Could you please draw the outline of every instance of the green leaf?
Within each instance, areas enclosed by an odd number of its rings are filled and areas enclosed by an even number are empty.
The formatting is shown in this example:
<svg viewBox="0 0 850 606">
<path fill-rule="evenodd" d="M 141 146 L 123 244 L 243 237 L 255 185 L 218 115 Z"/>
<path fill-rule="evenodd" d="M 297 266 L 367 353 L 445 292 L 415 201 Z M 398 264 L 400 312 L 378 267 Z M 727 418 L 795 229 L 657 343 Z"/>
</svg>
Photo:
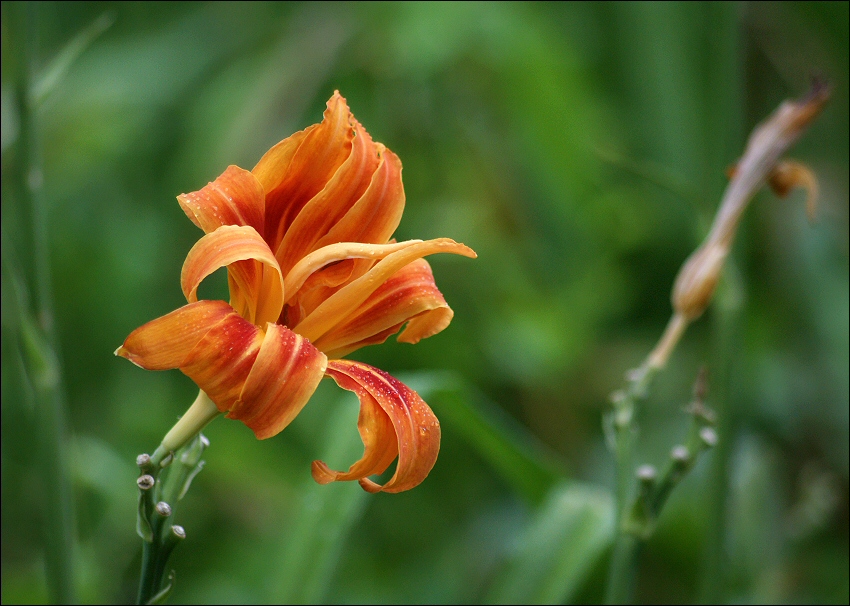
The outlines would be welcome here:
<svg viewBox="0 0 850 606">
<path fill-rule="evenodd" d="M 529 432 L 505 414 L 484 396 L 463 383 L 456 375 L 446 372 L 424 372 L 404 375 L 399 379 L 418 392 L 434 410 L 443 425 L 460 433 L 479 453 L 519 494 L 532 503 L 540 504 L 554 485 L 564 478 L 565 474 L 555 456 L 545 450 L 544 446 Z"/>
<path fill-rule="evenodd" d="M 76 34 L 72 40 L 58 53 L 34 84 L 31 92 L 32 100 L 36 105 L 42 102 L 65 76 L 70 68 L 77 59 L 96 39 L 114 23 L 115 19 L 114 15 L 108 12 L 103 14 L 88 26 Z"/>
<path fill-rule="evenodd" d="M 291 519 L 291 524 L 282 538 L 283 551 L 276 559 L 277 576 L 273 596 L 278 603 L 316 603 L 321 602 L 341 553 L 346 537 L 353 526 L 361 517 L 369 495 L 354 482 L 338 482 L 320 486 L 309 476 L 297 492 L 301 499 Z M 330 417 L 327 421 L 321 460 L 356 460 L 362 453 L 362 445 L 358 433 L 351 431 L 351 414 L 347 406 L 334 406 Z"/>
<path fill-rule="evenodd" d="M 146 604 L 151 605 L 157 605 L 164 604 L 174 589 L 176 572 L 173 570 L 169 573 L 168 580 L 168 584 L 150 599 Z"/>
<path fill-rule="evenodd" d="M 615 510 L 613 499 L 608 492 L 578 483 L 560 484 L 551 491 L 546 502 L 521 536 L 516 541 L 516 550 L 510 558 L 504 571 L 485 599 L 486 603 L 563 603 L 572 599 L 602 555 L 610 546 L 614 538 Z"/>
<path fill-rule="evenodd" d="M 153 530 L 149 521 L 145 493 L 140 493 L 138 502 L 136 532 L 145 542 L 152 543 L 154 538 L 153 534 Z"/>
</svg>

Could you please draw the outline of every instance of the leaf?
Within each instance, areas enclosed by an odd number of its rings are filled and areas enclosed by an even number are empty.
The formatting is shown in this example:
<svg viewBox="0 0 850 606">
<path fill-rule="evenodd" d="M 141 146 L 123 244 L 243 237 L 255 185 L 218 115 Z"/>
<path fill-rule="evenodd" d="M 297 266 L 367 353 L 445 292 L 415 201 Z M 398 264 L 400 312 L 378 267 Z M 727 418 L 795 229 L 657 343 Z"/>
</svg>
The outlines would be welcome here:
<svg viewBox="0 0 850 606">
<path fill-rule="evenodd" d="M 272 595 L 277 603 L 316 603 L 321 602 L 350 530 L 361 517 L 369 495 L 354 482 L 338 482 L 319 486 L 308 474 L 303 485 L 297 493 L 301 495 L 301 500 L 291 519 L 291 524 L 282 540 L 283 550 L 276 559 L 277 581 Z M 321 454 L 322 460 L 356 460 L 362 452 L 362 445 L 358 433 L 352 431 L 351 409 L 345 406 L 335 406 L 325 426 L 324 445 Z"/>
<path fill-rule="evenodd" d="M 613 500 L 608 492 L 578 483 L 564 483 L 552 490 L 548 498 L 526 530 L 516 541 L 517 547 L 499 578 L 485 599 L 486 603 L 563 603 L 571 600 L 601 556 L 610 546 L 614 538 L 615 510 Z"/>
<path fill-rule="evenodd" d="M 146 604 L 151 605 L 155 605 L 164 604 L 174 589 L 176 573 L 173 569 L 169 574 L 168 579 L 168 584 L 150 599 Z"/>
<path fill-rule="evenodd" d="M 77 33 L 74 37 L 54 58 L 49 65 L 35 82 L 32 88 L 31 95 L 34 105 L 40 104 L 62 80 L 70 68 L 77 59 L 96 39 L 114 23 L 115 17 L 111 12 L 105 12 L 88 26 Z"/>
</svg>

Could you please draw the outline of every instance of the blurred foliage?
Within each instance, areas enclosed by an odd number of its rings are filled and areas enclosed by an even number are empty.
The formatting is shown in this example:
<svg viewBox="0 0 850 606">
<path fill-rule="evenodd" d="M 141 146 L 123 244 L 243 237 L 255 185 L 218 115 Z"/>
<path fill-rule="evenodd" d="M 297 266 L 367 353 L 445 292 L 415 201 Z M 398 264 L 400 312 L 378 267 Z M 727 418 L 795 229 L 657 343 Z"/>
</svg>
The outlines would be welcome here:
<svg viewBox="0 0 850 606">
<path fill-rule="evenodd" d="M 724 410 L 733 416 L 726 496 L 717 494 L 704 460 L 674 493 L 640 562 L 637 602 L 697 601 L 707 540 L 721 532 L 727 573 L 724 602 L 848 602 L 848 564 L 848 32 L 848 3 L 355 3 L 38 3 L 35 41 L 11 23 L 12 3 L 2 3 L 2 602 L 35 603 L 48 599 L 44 569 L 44 483 L 33 462 L 36 419 L 22 351 L 20 301 L 13 289 L 33 282 L 31 216 L 22 192 L 21 118 L 14 98 L 25 46 L 32 43 L 41 79 L 37 117 L 43 144 L 44 186 L 61 367 L 70 423 L 70 465 L 76 514 L 75 581 L 83 602 L 126 602 L 135 594 L 141 545 L 134 531 L 136 454 L 151 450 L 194 397 L 194 385 L 179 372 L 145 373 L 111 354 L 133 328 L 182 304 L 178 280 L 184 256 L 200 234 L 177 206 L 174 195 L 199 189 L 233 163 L 249 169 L 273 143 L 320 119 L 326 99 L 338 88 L 369 132 L 403 159 L 407 203 L 398 238 L 450 237 L 474 247 L 480 259 L 431 258 L 437 282 L 457 315 L 448 330 L 414 347 L 391 342 L 353 354 L 417 386 L 443 421 L 442 453 L 426 483 L 401 495 L 366 495 L 354 484 L 317 487 L 309 476 L 310 460 L 346 467 L 359 453 L 356 398 L 324 384 L 300 417 L 277 438 L 259 443 L 243 425 L 217 420 L 208 429 L 207 465 L 180 508 L 188 539 L 176 550 L 174 603 L 599 601 L 611 528 L 612 458 L 605 448 L 600 424 L 608 395 L 653 346 L 670 313 L 669 291 L 677 269 L 704 234 L 724 186 L 724 171 L 741 153 L 747 133 L 785 98 L 803 94 L 813 73 L 833 83 L 833 102 L 792 152 L 818 174 L 822 191 L 819 223 L 807 225 L 800 192 L 783 201 L 761 193 L 746 217 L 724 288 L 744 307 Z M 640 461 L 658 465 L 687 424 L 681 409 L 700 363 L 712 361 L 716 341 L 712 309 L 690 331 L 641 412 Z M 726 529 L 711 524 L 705 503 L 728 497 Z M 201 296 L 226 299 L 225 280 L 219 275 Z"/>
</svg>

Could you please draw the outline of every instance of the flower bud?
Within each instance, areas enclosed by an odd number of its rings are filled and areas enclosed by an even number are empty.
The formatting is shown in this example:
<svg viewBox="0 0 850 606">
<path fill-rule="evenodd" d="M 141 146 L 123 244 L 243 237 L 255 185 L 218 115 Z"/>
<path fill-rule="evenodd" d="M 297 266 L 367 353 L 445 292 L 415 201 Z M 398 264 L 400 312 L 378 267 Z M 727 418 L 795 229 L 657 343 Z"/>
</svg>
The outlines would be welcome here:
<svg viewBox="0 0 850 606">
<path fill-rule="evenodd" d="M 155 484 L 155 479 L 152 475 L 146 474 L 141 476 L 137 480 L 137 484 L 140 490 L 146 491 L 152 488 Z"/>
<path fill-rule="evenodd" d="M 674 310 L 689 321 L 696 319 L 704 312 L 713 297 L 722 269 L 725 260 L 728 254 L 728 248 L 715 242 L 711 242 L 697 249 L 683 265 L 676 279 L 671 299 Z"/>
</svg>

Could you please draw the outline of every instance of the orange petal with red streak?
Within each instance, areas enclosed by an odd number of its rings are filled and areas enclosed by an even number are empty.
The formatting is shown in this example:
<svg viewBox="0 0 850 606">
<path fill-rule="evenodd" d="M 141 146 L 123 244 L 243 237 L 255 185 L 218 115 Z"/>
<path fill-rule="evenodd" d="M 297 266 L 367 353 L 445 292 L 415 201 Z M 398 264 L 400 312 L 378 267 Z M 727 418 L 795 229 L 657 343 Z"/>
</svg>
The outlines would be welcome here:
<svg viewBox="0 0 850 606">
<path fill-rule="evenodd" d="M 258 327 L 233 312 L 211 328 L 186 357 L 180 365 L 181 371 L 188 376 L 203 390 L 222 412 L 230 410 L 239 397 L 247 377 L 254 363 L 264 339 L 264 334 Z"/>
<path fill-rule="evenodd" d="M 294 145 L 281 141 L 281 150 L 273 154 L 274 148 L 263 157 L 253 171 L 263 186 L 266 193 L 266 226 L 265 235 L 273 250 L 277 249 L 286 232 L 306 203 L 323 189 L 349 155 L 354 134 L 353 119 L 344 98 L 337 91 L 327 103 L 322 123 L 304 131 L 302 139 L 288 163 L 285 159 Z"/>
<path fill-rule="evenodd" d="M 316 341 L 315 345 L 331 358 L 339 358 L 363 346 L 381 342 L 400 328 L 403 323 L 408 322 L 398 341 L 413 343 L 438 333 L 447 327 L 451 320 L 453 313 L 435 284 L 430 265 L 423 259 L 418 259 L 404 267 L 385 282 L 344 322 L 336 326 Z"/>
<path fill-rule="evenodd" d="M 198 301 L 184 306 L 170 313 L 149 322 L 133 331 L 115 353 L 148 370 L 165 370 L 179 367 L 188 354 L 211 329 L 227 316 L 235 313 L 232 307 L 223 301 Z"/>
<path fill-rule="evenodd" d="M 222 226 L 201 238 L 189 252 L 183 266 L 181 277 L 181 285 L 186 298 L 191 302 L 197 300 L 197 289 L 202 280 L 221 267 L 228 266 L 232 304 L 242 316 L 256 324 L 277 320 L 283 306 L 283 280 L 277 261 L 266 243 L 255 229 L 249 226 Z"/>
<path fill-rule="evenodd" d="M 264 232 L 265 195 L 262 185 L 250 171 L 231 165 L 217 179 L 198 191 L 177 196 L 180 206 L 191 220 L 207 234 L 224 225 L 247 225 L 253 227 L 261 236 Z"/>
<path fill-rule="evenodd" d="M 321 484 L 343 480 L 358 480 L 363 488 L 370 492 L 400 492 L 414 487 L 423 481 L 435 464 L 440 447 L 440 425 L 432 411 L 417 393 L 384 371 L 359 362 L 344 360 L 333 360 L 328 363 L 327 374 L 333 378 L 340 387 L 355 392 L 360 400 L 361 408 L 358 427 L 364 446 L 364 456 L 346 472 L 332 471 L 323 461 L 314 461 L 312 471 L 314 479 Z M 370 480 L 366 476 L 383 472 L 398 452 L 398 462 L 394 475 L 386 484 L 380 485 Z"/>
<path fill-rule="evenodd" d="M 411 241 L 410 245 L 401 250 L 388 255 L 362 276 L 347 284 L 332 295 L 314 310 L 295 327 L 295 331 L 315 342 L 334 327 L 347 321 L 350 315 L 385 282 L 400 269 L 417 259 L 428 255 L 443 252 L 458 254 L 473 258 L 477 256 L 473 250 L 446 237 L 422 242 Z"/>
<path fill-rule="evenodd" d="M 268 323 L 266 335 L 252 368 L 246 379 L 239 399 L 230 410 L 228 417 L 240 420 L 253 430 L 258 440 L 272 437 L 284 429 L 297 415 L 313 394 L 324 374 L 328 359 L 307 340 L 282 325 Z"/>
</svg>

